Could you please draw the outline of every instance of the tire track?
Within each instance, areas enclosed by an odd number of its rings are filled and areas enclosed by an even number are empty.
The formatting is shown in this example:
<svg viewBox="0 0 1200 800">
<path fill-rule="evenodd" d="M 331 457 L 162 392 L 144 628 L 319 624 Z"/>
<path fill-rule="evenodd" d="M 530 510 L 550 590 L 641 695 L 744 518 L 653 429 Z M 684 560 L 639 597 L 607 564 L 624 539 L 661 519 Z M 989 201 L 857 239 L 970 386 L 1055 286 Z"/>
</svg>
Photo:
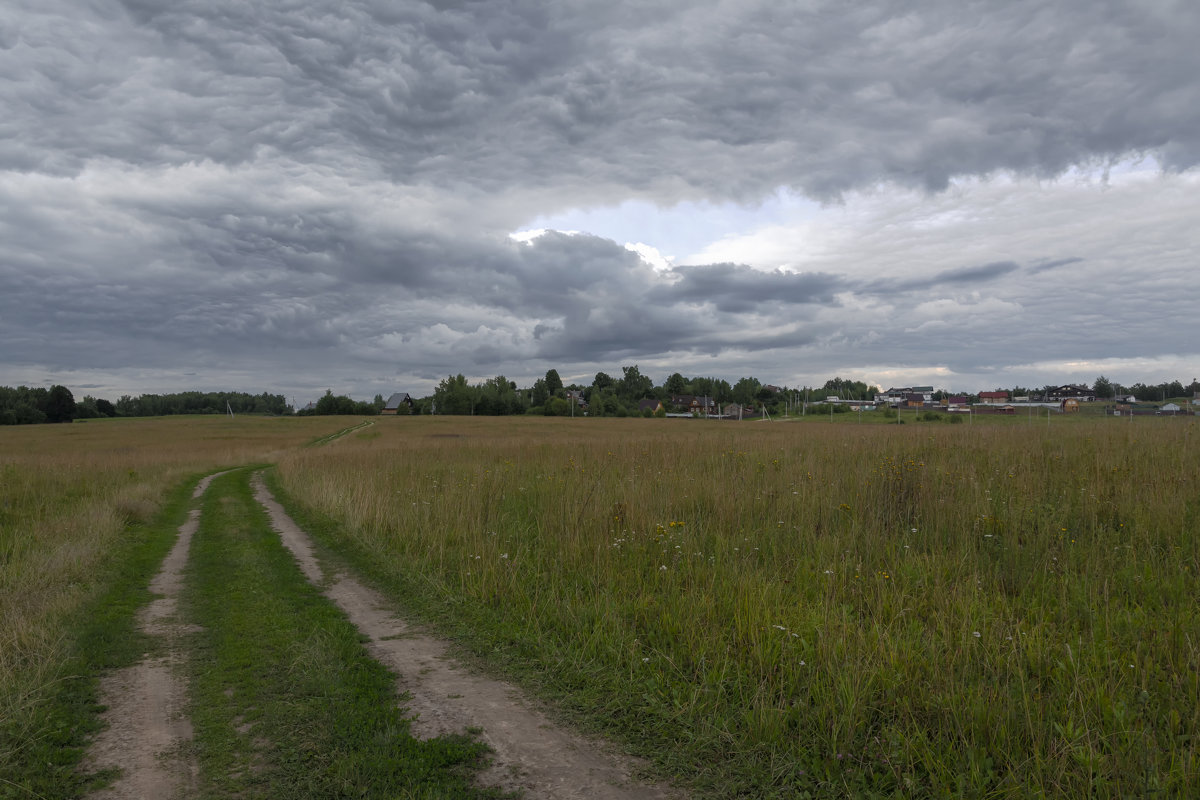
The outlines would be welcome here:
<svg viewBox="0 0 1200 800">
<path fill-rule="evenodd" d="M 84 765 L 93 770 L 120 769 L 122 773 L 113 784 L 87 796 L 93 800 L 136 800 L 181 797 L 195 789 L 199 767 L 186 755 L 185 747 L 192 737 L 192 726 L 184 711 L 187 700 L 187 687 L 180 670 L 185 658 L 179 640 L 183 634 L 196 629 L 179 621 L 176 615 L 190 543 L 199 525 L 200 509 L 192 509 L 178 533 L 176 541 L 149 587 L 157 597 L 138 613 L 138 629 L 165 642 L 165 653 L 115 671 L 100 680 L 100 700 L 107 707 L 101 718 L 105 725 L 88 750 Z M 201 498 L 211 482 L 221 472 L 202 478 L 193 493 L 193 499 Z"/>
<path fill-rule="evenodd" d="M 264 486 L 260 472 L 253 477 L 254 495 L 267 511 L 273 525 L 309 580 L 320 586 L 328 580 L 326 593 L 369 640 L 372 654 L 399 675 L 402 688 L 412 694 L 408 709 L 415 714 L 413 734 L 426 738 L 480 728 L 482 738 L 494 751 L 493 766 L 481 775 L 481 783 L 522 790 L 525 797 L 535 800 L 661 800 L 680 796 L 667 788 L 636 783 L 631 777 L 640 762 L 615 753 L 610 747 L 566 730 L 532 707 L 515 686 L 471 673 L 449 656 L 446 642 L 416 632 L 397 617 L 395 609 L 383 596 L 346 574 L 325 576 L 314 556 L 310 540 Z"/>
</svg>

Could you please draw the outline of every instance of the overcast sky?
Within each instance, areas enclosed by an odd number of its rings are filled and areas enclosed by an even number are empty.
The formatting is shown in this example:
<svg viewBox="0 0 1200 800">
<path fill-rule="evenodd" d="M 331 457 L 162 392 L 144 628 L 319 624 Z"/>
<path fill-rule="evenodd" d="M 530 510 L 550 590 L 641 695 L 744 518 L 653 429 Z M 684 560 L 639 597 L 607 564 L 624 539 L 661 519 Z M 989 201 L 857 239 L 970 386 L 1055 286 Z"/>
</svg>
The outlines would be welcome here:
<svg viewBox="0 0 1200 800">
<path fill-rule="evenodd" d="M 230 389 L 281 393 L 301 404 L 330 389 L 362 399 L 401 390 L 424 396 L 449 372 L 480 380 L 500 374 L 525 386 L 553 366 L 569 384 L 634 363 L 659 383 L 672 371 L 799 386 L 838 376 L 887 385 L 927 383 L 958 391 L 1108 378 L 1125 383 L 1200 378 L 1200 280 L 1200 6 L 1192 0 L 915 0 L 908 2 L 460 0 L 9 0 L 0 6 L 0 385 L 65 383 L 77 396 Z"/>
</svg>

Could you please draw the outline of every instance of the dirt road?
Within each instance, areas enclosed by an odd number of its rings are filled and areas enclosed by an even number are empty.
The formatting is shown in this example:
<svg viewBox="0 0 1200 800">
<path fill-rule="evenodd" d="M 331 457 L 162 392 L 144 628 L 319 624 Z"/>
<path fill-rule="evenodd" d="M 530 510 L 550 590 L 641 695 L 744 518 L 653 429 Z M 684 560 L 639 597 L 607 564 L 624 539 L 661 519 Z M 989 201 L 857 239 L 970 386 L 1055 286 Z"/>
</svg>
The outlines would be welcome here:
<svg viewBox="0 0 1200 800">
<path fill-rule="evenodd" d="M 480 776 L 481 784 L 519 790 L 530 800 L 662 800 L 681 796 L 668 788 L 641 784 L 632 778 L 640 764 L 602 743 L 582 737 L 553 722 L 514 686 L 475 674 L 449 656 L 447 643 L 412 630 L 388 600 L 346 573 L 326 576 L 313 554 L 309 539 L 265 488 L 260 473 L 252 477 L 255 498 L 267 510 L 272 524 L 308 579 L 324 591 L 368 640 L 370 653 L 399 676 L 400 689 L 412 695 L 406 709 L 414 715 L 413 734 L 421 738 L 474 731 L 495 751 L 492 767 Z M 193 729 L 185 714 L 187 691 L 182 668 L 187 657 L 182 635 L 192 629 L 176 616 L 191 539 L 199 527 L 200 511 L 193 509 L 150 588 L 157 598 L 139 614 L 138 627 L 162 642 L 161 654 L 148 655 L 139 663 L 103 678 L 101 689 L 106 727 L 89 750 L 85 765 L 92 770 L 118 767 L 122 773 L 116 783 L 90 796 L 94 800 L 124 800 L 186 797 L 195 790 L 199 773 L 187 753 Z M 200 499 L 214 475 L 200 482 L 192 497 Z"/>
<path fill-rule="evenodd" d="M 197 775 L 196 765 L 187 758 L 184 745 L 192 738 L 192 726 L 185 715 L 186 687 L 181 671 L 184 655 L 179 638 L 191 628 L 176 617 L 178 600 L 183 587 L 183 574 L 191 541 L 199 525 L 200 511 L 193 509 L 180 529 L 175 543 L 149 587 L 157 597 L 138 614 L 138 629 L 162 641 L 164 652 L 102 678 L 100 691 L 105 727 L 89 749 L 85 764 L 95 770 L 118 768 L 122 774 L 112 785 L 89 796 L 94 800 L 134 800 L 181 797 L 194 787 Z M 193 493 L 193 500 L 202 497 L 216 473 L 201 480 Z"/>
</svg>

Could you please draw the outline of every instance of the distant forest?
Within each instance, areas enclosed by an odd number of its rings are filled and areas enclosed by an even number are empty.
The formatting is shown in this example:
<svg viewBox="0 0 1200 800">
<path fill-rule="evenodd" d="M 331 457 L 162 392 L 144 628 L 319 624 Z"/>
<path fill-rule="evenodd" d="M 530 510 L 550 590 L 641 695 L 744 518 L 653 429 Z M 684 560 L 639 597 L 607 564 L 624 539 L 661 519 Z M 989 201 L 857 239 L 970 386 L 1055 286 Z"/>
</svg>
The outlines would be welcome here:
<svg viewBox="0 0 1200 800">
<path fill-rule="evenodd" d="M 70 422 L 76 419 L 111 417 L 134 417 L 188 414 L 224 414 L 229 412 L 271 415 L 291 413 L 283 395 L 263 394 L 256 395 L 239 392 L 187 392 L 168 394 L 148 394 L 135 397 L 123 396 L 114 403 L 106 399 L 87 396 L 77 402 L 70 390 L 60 384 L 48 388 L 0 387 L 0 425 L 7 425 Z"/>
<path fill-rule="evenodd" d="M 400 403 L 399 413 L 429 414 L 524 415 L 568 416 L 586 406 L 588 416 L 627 416 L 648 414 L 643 400 L 659 400 L 665 411 L 687 411 L 683 398 L 701 397 L 721 405 L 733 403 L 750 409 L 762 408 L 773 414 L 834 397 L 844 400 L 872 400 L 881 387 L 836 377 L 817 387 L 790 388 L 765 385 L 753 377 L 743 377 L 733 384 L 721 378 L 698 376 L 687 378 L 676 371 L 659 385 L 635 365 L 621 367 L 620 377 L 598 372 L 591 383 L 565 385 L 554 368 L 526 389 L 501 375 L 472 385 L 462 374 L 446 376 L 431 395 Z M 283 395 L 195 391 L 122 397 L 115 402 L 87 395 L 77 402 L 68 388 L 57 385 L 47 388 L 0 387 L 0 425 L 50 423 L 102 417 L 138 417 L 189 414 L 246 414 L 281 415 L 294 413 Z M 1122 385 L 1100 375 L 1091 386 L 1100 400 L 1132 394 L 1139 402 L 1154 402 L 1191 397 L 1200 390 L 1200 382 L 1167 381 L 1157 384 Z M 384 409 L 385 400 L 379 393 L 371 401 L 360 401 L 328 391 L 318 401 L 294 412 L 305 415 L 376 415 Z M 1052 387 L 1008 387 L 1010 395 L 1036 398 Z M 977 401 L 977 392 L 937 390 L 934 400 L 958 394 Z"/>
</svg>

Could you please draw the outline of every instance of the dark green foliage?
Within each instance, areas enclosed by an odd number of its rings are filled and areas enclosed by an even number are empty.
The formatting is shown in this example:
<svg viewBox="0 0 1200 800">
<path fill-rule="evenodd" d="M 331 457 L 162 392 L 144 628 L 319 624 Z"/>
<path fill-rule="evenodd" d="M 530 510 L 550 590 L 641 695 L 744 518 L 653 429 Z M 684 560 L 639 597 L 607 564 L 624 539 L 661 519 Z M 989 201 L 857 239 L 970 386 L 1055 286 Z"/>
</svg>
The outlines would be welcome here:
<svg viewBox="0 0 1200 800">
<path fill-rule="evenodd" d="M 119 398 L 115 405 L 101 400 L 96 401 L 97 410 L 104 416 L 125 416 L 129 417 L 189 414 L 227 414 L 231 409 L 234 414 L 286 414 L 290 410 L 283 395 L 272 395 L 265 392 L 256 395 L 240 392 L 208 392 L 191 391 L 164 395 L 146 394 L 135 397 L 126 395 Z"/>
<path fill-rule="evenodd" d="M 836 396 L 842 399 L 857 400 L 863 400 L 872 399 L 875 394 L 875 388 L 861 381 L 855 381 L 836 377 L 827 381 L 818 392 L 824 396 Z"/>
<path fill-rule="evenodd" d="M 76 403 L 70 390 L 60 385 L 55 385 L 49 390 L 43 410 L 48 422 L 54 423 L 69 422 L 73 420 L 76 409 Z"/>
<path fill-rule="evenodd" d="M 560 397 L 564 390 L 564 386 L 558 371 L 554 369 L 547 370 L 544 381 L 547 389 L 551 396 Z"/>
<path fill-rule="evenodd" d="M 618 383 L 617 395 L 623 400 L 635 404 L 641 399 L 649 395 L 654 385 L 650 377 L 640 374 L 640 368 L 636 365 L 622 367 L 623 377 Z"/>
<path fill-rule="evenodd" d="M 734 385 L 732 391 L 733 400 L 741 405 L 749 405 L 755 400 L 758 393 L 762 386 L 760 382 L 755 378 L 751 377 L 742 377 Z"/>
<path fill-rule="evenodd" d="M 547 416 L 571 416 L 571 411 L 570 403 L 565 398 L 559 397 L 553 397 L 549 399 L 544 407 L 544 414 Z"/>
<path fill-rule="evenodd" d="M 27 424 L 38 424 L 48 422 L 70 422 L 75 418 L 76 404 L 70 390 L 60 385 L 54 385 L 50 389 L 21 386 L 14 388 L 0 386 L 0 425 Z"/>
<path fill-rule="evenodd" d="M 357 402 L 347 396 L 333 395 L 331 390 L 327 390 L 326 394 L 316 403 L 315 409 L 312 413 L 316 415 L 378 415 L 380 407 L 371 402 Z"/>
</svg>

